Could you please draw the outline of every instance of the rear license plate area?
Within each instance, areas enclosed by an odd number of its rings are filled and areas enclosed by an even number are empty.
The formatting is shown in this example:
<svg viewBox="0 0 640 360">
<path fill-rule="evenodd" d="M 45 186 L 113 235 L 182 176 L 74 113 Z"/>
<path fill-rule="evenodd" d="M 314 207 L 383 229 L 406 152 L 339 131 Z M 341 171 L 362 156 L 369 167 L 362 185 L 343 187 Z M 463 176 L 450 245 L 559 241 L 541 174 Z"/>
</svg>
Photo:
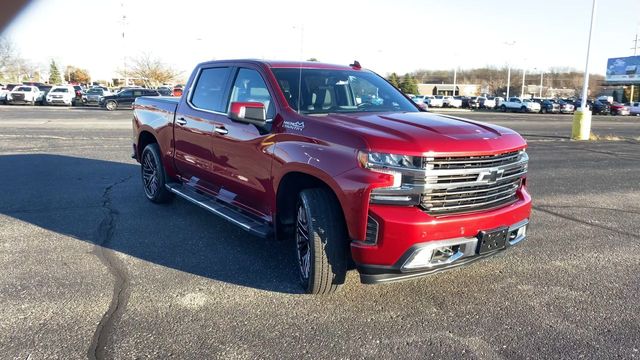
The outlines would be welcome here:
<svg viewBox="0 0 640 360">
<path fill-rule="evenodd" d="M 475 253 L 482 254 L 494 251 L 505 248 L 508 235 L 508 227 L 501 228 L 487 231 L 480 231 L 478 238 L 478 247 Z"/>
</svg>

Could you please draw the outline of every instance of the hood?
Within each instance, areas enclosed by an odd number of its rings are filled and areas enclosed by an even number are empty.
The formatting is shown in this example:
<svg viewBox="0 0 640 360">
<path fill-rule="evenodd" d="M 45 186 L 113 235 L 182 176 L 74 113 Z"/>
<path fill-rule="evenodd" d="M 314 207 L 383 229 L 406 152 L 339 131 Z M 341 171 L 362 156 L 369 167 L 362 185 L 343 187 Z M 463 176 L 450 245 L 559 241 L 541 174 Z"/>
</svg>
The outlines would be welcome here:
<svg viewBox="0 0 640 360">
<path fill-rule="evenodd" d="M 511 151 L 526 147 L 526 142 L 521 136 L 512 130 L 502 127 L 451 116 L 433 114 L 422 112 L 414 113 L 398 113 L 368 114 L 364 113 L 350 114 L 330 114 L 325 117 L 313 118 L 339 128 L 335 130 L 351 133 L 360 136 L 372 151 L 411 155 L 423 155 L 427 153 L 472 155 Z"/>
</svg>

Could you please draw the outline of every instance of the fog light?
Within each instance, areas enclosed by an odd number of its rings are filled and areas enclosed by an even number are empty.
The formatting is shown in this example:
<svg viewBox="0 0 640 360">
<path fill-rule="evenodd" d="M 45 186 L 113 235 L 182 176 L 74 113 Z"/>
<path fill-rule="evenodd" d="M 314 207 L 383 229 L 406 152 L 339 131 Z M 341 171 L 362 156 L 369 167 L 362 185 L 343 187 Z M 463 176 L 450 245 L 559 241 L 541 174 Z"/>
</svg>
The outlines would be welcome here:
<svg viewBox="0 0 640 360">
<path fill-rule="evenodd" d="M 402 269 L 415 269 L 449 264 L 463 257 L 473 255 L 477 244 L 477 238 L 461 238 L 435 242 L 416 250 L 403 265 Z"/>
<path fill-rule="evenodd" d="M 416 251 L 411 257 L 404 265 L 403 268 L 409 269 L 413 269 L 428 266 L 433 254 L 433 249 L 429 248 L 424 248 Z"/>
<path fill-rule="evenodd" d="M 509 232 L 509 236 L 508 240 L 510 245 L 514 245 L 523 240 L 526 236 L 526 231 L 527 225 L 524 225 L 520 227 Z"/>
</svg>

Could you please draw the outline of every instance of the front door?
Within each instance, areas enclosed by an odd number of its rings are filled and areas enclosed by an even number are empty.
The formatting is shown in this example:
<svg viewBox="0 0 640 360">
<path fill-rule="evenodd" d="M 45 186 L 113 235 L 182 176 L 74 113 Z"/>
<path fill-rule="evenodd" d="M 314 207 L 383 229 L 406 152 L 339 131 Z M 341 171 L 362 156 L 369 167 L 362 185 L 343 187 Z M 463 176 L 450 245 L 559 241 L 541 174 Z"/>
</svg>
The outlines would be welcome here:
<svg viewBox="0 0 640 360">
<path fill-rule="evenodd" d="M 224 116 L 218 125 L 222 131 L 215 132 L 213 136 L 212 149 L 213 154 L 212 161 L 213 174 L 216 184 L 220 185 L 219 198 L 252 212 L 266 220 L 271 220 L 271 210 L 270 205 L 274 196 L 271 184 L 271 166 L 274 143 L 270 142 L 271 134 L 265 129 L 260 129 L 255 125 L 236 122 Z M 267 121 L 273 118 L 276 112 L 276 107 L 272 95 L 272 90 L 268 88 L 265 82 L 257 69 L 241 67 L 235 70 L 235 75 L 228 99 L 225 103 L 227 111 L 232 102 L 263 102 L 267 111 Z"/>
</svg>

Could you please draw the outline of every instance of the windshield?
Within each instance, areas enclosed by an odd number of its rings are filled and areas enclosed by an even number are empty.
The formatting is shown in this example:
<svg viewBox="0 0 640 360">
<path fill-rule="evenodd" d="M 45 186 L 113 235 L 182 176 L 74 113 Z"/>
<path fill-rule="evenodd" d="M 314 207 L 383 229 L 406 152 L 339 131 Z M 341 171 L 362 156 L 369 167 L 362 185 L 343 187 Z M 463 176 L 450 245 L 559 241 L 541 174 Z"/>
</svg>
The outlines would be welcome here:
<svg viewBox="0 0 640 360">
<path fill-rule="evenodd" d="M 31 90 L 31 88 L 29 87 L 18 87 L 12 91 L 21 92 L 30 92 Z"/>
<path fill-rule="evenodd" d="M 330 113 L 391 111 L 418 112 L 416 106 L 396 89 L 376 74 L 366 71 L 319 69 L 274 68 L 273 72 L 283 93 L 291 108 L 304 114 L 323 114 Z"/>
<path fill-rule="evenodd" d="M 52 92 L 56 93 L 54 92 L 67 93 L 68 91 L 68 89 L 66 88 L 55 88 L 50 92 Z"/>
</svg>

